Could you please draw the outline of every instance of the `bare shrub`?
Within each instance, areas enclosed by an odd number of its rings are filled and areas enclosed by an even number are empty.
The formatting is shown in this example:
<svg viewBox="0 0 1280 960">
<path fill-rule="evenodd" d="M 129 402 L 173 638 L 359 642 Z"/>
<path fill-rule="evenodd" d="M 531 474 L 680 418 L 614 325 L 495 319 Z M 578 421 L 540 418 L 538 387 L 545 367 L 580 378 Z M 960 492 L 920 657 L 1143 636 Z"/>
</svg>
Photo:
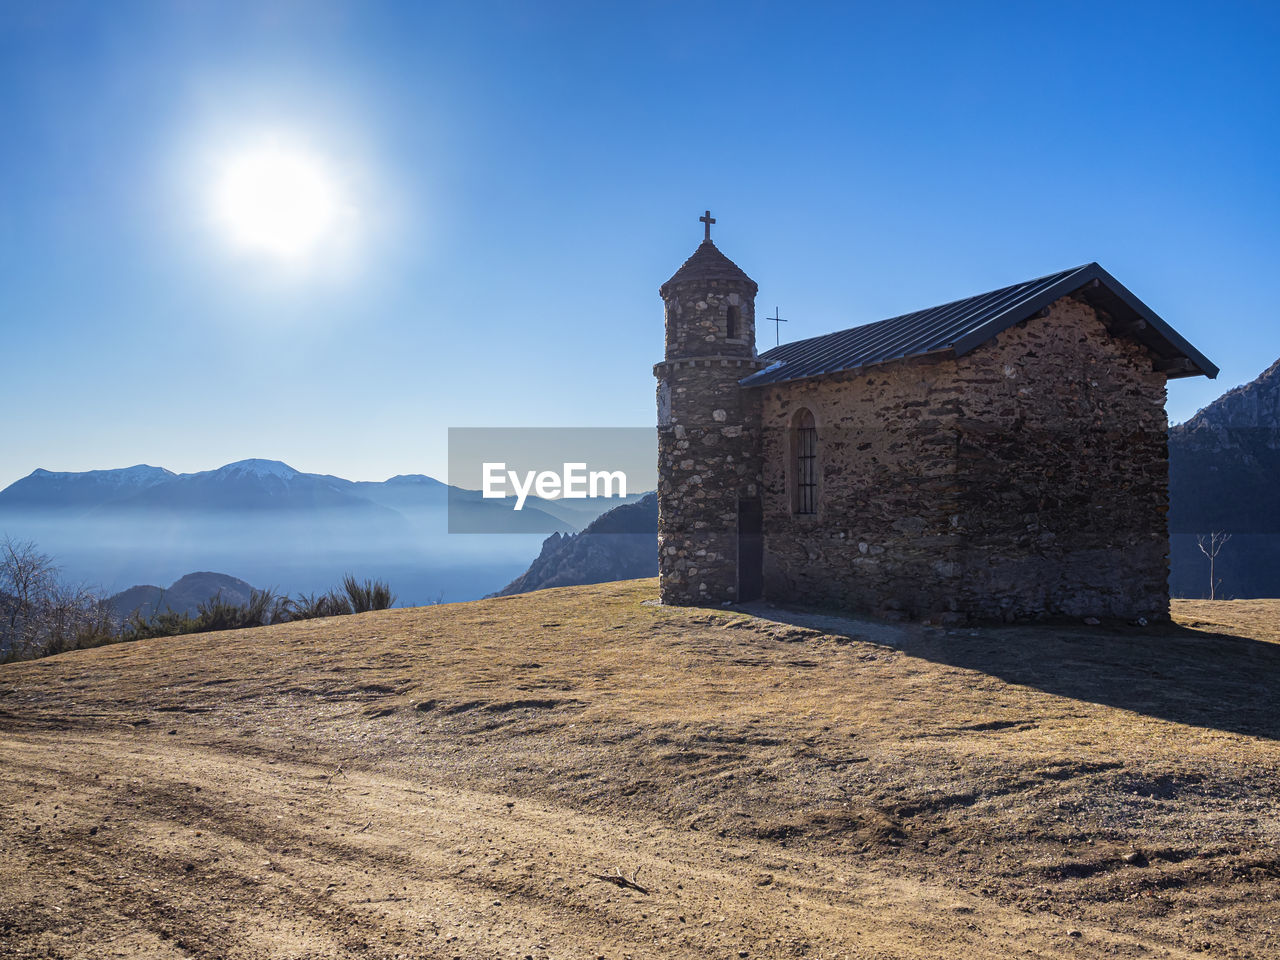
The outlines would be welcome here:
<svg viewBox="0 0 1280 960">
<path fill-rule="evenodd" d="M 301 594 L 286 601 L 286 615 L 288 620 L 305 620 L 336 616 L 350 615 L 353 611 L 349 599 L 337 591 L 332 590 L 326 593 Z"/>
<path fill-rule="evenodd" d="M 135 614 L 126 626 L 125 639 L 134 640 L 160 636 L 175 636 L 185 634 L 252 628 L 285 621 L 289 616 L 287 601 L 272 590 L 255 590 L 244 604 L 238 604 L 223 600 L 220 593 L 199 604 L 195 615 L 167 610 L 147 618 Z"/>
<path fill-rule="evenodd" d="M 347 574 L 343 580 L 342 587 L 350 601 L 352 610 L 356 613 L 387 609 L 393 605 L 396 599 L 386 582 L 370 580 L 358 581 L 352 574 Z"/>
<path fill-rule="evenodd" d="M 53 559 L 40 551 L 31 540 L 19 541 L 7 536 L 0 540 L 0 646 L 0 660 L 28 659 L 113 642 L 117 634 L 109 606 L 101 593 L 86 586 L 67 583 L 61 579 Z"/>
</svg>

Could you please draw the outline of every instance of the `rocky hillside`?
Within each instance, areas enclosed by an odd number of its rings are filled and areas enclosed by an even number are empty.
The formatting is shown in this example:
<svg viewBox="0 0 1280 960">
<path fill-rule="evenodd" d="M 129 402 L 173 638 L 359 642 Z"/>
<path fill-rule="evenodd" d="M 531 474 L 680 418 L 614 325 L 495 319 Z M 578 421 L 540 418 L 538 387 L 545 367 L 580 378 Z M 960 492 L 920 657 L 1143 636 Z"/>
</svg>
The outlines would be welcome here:
<svg viewBox="0 0 1280 960">
<path fill-rule="evenodd" d="M 1176 433 L 1189 434 L 1206 431 L 1224 434 L 1234 430 L 1250 428 L 1265 428 L 1274 431 L 1280 422 L 1280 358 L 1251 382 L 1230 390 L 1185 423 L 1173 428 Z"/>
<path fill-rule="evenodd" d="M 552 587 L 590 584 L 655 576 L 657 571 L 657 493 L 650 493 L 636 502 L 619 506 L 597 518 L 578 534 L 553 534 L 544 541 L 541 552 L 526 572 L 494 596 L 507 596 Z"/>
<path fill-rule="evenodd" d="M 1196 597 L 1208 594 L 1208 564 L 1196 545 L 1196 536 L 1216 531 L 1230 532 L 1232 538 L 1220 553 L 1215 573 L 1224 596 L 1280 596 L 1280 499 L 1277 495 L 1277 481 L 1280 477 L 1280 359 L 1253 381 L 1231 390 L 1186 422 L 1170 429 L 1170 529 L 1172 541 L 1172 588 L 1175 594 Z"/>
</svg>

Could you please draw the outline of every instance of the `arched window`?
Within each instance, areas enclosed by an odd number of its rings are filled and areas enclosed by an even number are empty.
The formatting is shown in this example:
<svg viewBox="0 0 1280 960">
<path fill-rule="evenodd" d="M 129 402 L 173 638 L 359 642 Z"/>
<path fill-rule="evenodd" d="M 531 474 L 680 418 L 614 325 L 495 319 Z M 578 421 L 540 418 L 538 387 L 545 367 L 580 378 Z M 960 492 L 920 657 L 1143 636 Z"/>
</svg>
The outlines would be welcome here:
<svg viewBox="0 0 1280 960">
<path fill-rule="evenodd" d="M 810 515 L 816 513 L 818 480 L 817 439 L 816 421 L 811 411 L 802 408 L 796 414 L 793 421 L 795 473 L 794 508 L 795 514 Z"/>
<path fill-rule="evenodd" d="M 732 339 L 738 337 L 738 327 L 740 314 L 738 306 L 730 305 L 727 310 L 726 331 L 726 337 Z"/>
</svg>

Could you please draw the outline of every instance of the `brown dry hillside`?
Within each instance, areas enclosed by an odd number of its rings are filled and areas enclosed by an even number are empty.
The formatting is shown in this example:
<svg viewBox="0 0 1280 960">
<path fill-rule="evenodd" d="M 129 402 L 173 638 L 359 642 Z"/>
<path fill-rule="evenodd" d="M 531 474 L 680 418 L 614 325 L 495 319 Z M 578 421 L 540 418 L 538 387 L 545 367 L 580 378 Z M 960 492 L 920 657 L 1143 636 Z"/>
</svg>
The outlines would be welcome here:
<svg viewBox="0 0 1280 960">
<path fill-rule="evenodd" d="M 229 633 L 121 645 L 0 668 L 0 957 L 348 957 L 656 958 L 753 957 L 1280 957 L 1280 601 L 1183 602 L 1176 609 L 1181 626 L 1153 629 L 1070 626 L 960 631 L 785 615 L 761 607 L 756 615 L 654 606 L 655 581 L 636 581 Z M 604 879 L 620 871 L 645 892 Z"/>
</svg>

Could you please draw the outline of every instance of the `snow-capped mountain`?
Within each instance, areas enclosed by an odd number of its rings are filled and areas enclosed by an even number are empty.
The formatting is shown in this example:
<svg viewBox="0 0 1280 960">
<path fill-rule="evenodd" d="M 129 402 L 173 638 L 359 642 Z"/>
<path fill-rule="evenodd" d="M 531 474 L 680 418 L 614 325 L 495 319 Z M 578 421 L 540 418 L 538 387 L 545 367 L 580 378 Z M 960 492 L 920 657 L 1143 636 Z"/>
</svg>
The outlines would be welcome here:
<svg viewBox="0 0 1280 960">
<path fill-rule="evenodd" d="M 96 470 L 81 472 L 59 472 L 37 469 L 0 492 L 0 506 L 75 511 L 130 496 L 174 479 L 177 475 L 163 468 L 146 465 L 136 465 L 127 468 Z"/>
<path fill-rule="evenodd" d="M 353 483 L 337 477 L 300 472 L 282 461 L 251 459 L 236 462 L 211 470 L 173 476 L 168 482 L 136 490 L 128 497 L 110 504 L 110 508 L 216 511 L 230 509 L 302 510 L 339 507 L 359 511 L 376 510 L 377 506 L 357 492 Z"/>
<path fill-rule="evenodd" d="M 284 510 L 342 507 L 360 511 L 379 509 L 376 501 L 360 492 L 359 485 L 335 476 L 304 473 L 280 461 L 248 458 L 211 470 L 180 474 L 161 468 L 142 465 L 122 469 L 79 472 L 55 472 L 38 469 L 0 492 L 0 509 L 54 510 L 65 513 L 114 513 L 133 510 L 181 510 L 210 511 L 256 509 Z"/>
<path fill-rule="evenodd" d="M 218 474 L 229 477 L 256 477 L 260 478 L 273 477 L 287 479 L 304 475 L 296 469 L 281 461 L 264 459 L 246 459 L 227 464 L 215 470 L 205 471 L 194 475 L 209 474 Z"/>
</svg>

